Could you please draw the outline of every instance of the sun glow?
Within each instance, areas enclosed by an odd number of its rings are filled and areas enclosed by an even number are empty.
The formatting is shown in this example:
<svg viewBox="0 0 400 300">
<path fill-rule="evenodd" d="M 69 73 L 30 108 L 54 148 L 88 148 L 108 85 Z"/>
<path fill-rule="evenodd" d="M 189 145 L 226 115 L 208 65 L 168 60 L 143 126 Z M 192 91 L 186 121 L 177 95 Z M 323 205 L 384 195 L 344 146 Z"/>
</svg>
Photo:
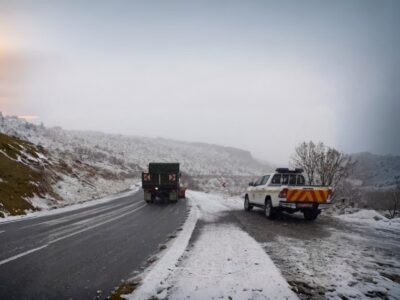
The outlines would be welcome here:
<svg viewBox="0 0 400 300">
<path fill-rule="evenodd" d="M 19 115 L 18 118 L 23 119 L 27 121 L 33 121 L 38 119 L 40 117 L 36 115 Z"/>
</svg>

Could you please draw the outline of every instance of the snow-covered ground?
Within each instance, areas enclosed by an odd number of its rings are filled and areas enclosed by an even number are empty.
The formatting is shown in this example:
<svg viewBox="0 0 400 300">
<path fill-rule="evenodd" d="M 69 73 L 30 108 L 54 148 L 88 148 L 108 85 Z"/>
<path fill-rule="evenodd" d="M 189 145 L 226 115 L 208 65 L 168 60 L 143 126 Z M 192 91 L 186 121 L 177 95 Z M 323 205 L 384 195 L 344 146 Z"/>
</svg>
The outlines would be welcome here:
<svg viewBox="0 0 400 300">
<path fill-rule="evenodd" d="M 396 230 L 400 233 L 400 218 L 389 219 L 384 216 L 377 211 L 373 210 L 362 209 L 356 212 L 349 214 L 345 214 L 337 216 L 340 219 L 349 222 L 353 222 L 370 226 L 375 227 L 387 228 L 390 230 Z"/>
<path fill-rule="evenodd" d="M 154 296 L 161 299 L 298 299 L 270 258 L 256 241 L 240 228 L 234 225 L 218 225 L 213 222 L 228 210 L 240 208 L 242 205 L 238 198 L 229 198 L 198 192 L 188 191 L 188 198 L 192 207 L 191 213 L 180 235 L 152 269 L 143 277 L 143 284 L 132 294 L 126 297 L 130 299 L 148 299 Z M 197 233 L 198 236 L 190 238 L 197 220 L 203 224 Z"/>
<path fill-rule="evenodd" d="M 290 237 L 286 235 L 278 235 L 272 241 L 264 243 L 265 250 L 269 253 L 293 288 L 305 299 L 367 299 L 400 299 L 400 231 L 399 220 L 388 220 L 376 211 L 363 210 L 356 213 L 334 217 L 320 225 L 322 235 L 317 235 L 313 238 Z"/>
<path fill-rule="evenodd" d="M 351 215 L 335 217 L 323 215 L 315 222 L 307 222 L 296 216 L 289 216 L 281 220 L 266 220 L 261 211 L 244 212 L 242 198 L 189 191 L 188 196 L 191 207 L 191 212 L 181 234 L 160 255 L 159 261 L 148 269 L 141 277 L 142 283 L 136 291 L 126 297 L 130 299 L 148 299 L 153 296 L 160 299 L 294 299 L 298 297 L 305 299 L 400 299 L 400 232 L 397 219 L 390 221 L 375 211 L 360 211 Z"/>
</svg>

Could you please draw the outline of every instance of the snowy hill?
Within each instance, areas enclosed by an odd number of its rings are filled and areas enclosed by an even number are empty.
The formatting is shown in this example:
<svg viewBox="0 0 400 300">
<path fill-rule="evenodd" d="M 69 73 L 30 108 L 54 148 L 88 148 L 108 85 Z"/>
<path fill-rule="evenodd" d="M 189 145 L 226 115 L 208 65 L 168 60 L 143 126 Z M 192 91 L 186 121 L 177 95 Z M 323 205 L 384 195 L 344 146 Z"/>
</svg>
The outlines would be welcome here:
<svg viewBox="0 0 400 300">
<path fill-rule="evenodd" d="M 368 188 L 381 189 L 385 189 L 391 187 L 395 184 L 395 177 L 400 175 L 400 156 L 386 155 L 377 155 L 366 152 L 361 152 L 363 153 L 352 154 L 352 156 L 357 162 L 354 172 L 351 177 L 352 178 L 360 181 L 359 183 L 361 187 Z"/>
<path fill-rule="evenodd" d="M 29 123 L 16 117 L 5 117 L 0 114 L 0 132 L 29 142 L 46 150 L 51 164 L 57 175 L 58 181 L 53 184 L 54 191 L 66 203 L 86 200 L 128 188 L 134 183 L 139 181 L 141 172 L 146 169 L 149 162 L 154 161 L 167 162 L 176 161 L 180 162 L 184 180 L 189 187 L 209 191 L 219 190 L 233 194 L 239 194 L 245 189 L 247 182 L 257 176 L 272 169 L 269 165 L 264 164 L 254 159 L 248 151 L 227 147 L 202 143 L 193 143 L 157 138 L 136 137 L 102 133 L 98 132 L 72 131 L 64 130 L 59 127 L 50 128 L 40 125 Z"/>
<path fill-rule="evenodd" d="M 13 138 L 0 133 L 0 218 L 8 214 L 19 214 L 23 213 L 27 210 L 34 210 L 36 205 L 40 207 L 45 204 L 44 198 L 51 196 L 54 200 L 61 199 L 54 191 L 52 186 L 57 180 L 55 173 L 52 171 L 51 166 L 44 150 L 28 142 Z M 44 201 L 35 201 L 40 197 Z"/>
<path fill-rule="evenodd" d="M 146 169 L 149 161 L 179 161 L 184 172 L 194 175 L 223 175 L 236 176 L 257 175 L 270 167 L 259 162 L 251 157 L 250 152 L 229 147 L 199 143 L 192 143 L 156 138 L 135 137 L 102 133 L 98 132 L 70 131 L 64 130 L 58 127 L 50 128 L 35 125 L 14 117 L 0 117 L 0 132 L 27 140 L 35 144 L 42 145 L 54 151 L 71 155 L 88 162 L 115 170 L 115 168 L 126 169 L 136 172 Z"/>
</svg>

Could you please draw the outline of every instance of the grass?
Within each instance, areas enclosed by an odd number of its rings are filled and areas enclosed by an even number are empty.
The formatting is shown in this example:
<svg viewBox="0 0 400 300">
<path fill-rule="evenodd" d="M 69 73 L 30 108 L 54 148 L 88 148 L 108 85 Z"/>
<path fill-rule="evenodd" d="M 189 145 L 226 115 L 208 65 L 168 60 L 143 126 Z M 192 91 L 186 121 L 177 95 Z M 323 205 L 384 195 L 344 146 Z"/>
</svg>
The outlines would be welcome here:
<svg viewBox="0 0 400 300">
<path fill-rule="evenodd" d="M 128 294 L 132 293 L 136 288 L 137 288 L 138 284 L 137 282 L 126 281 L 119 286 L 118 289 L 111 293 L 111 294 L 108 298 L 108 299 L 113 300 L 120 300 L 125 299 L 120 296 Z"/>
<path fill-rule="evenodd" d="M 0 218 L 6 214 L 17 215 L 25 214 L 25 210 L 38 210 L 34 207 L 25 199 L 36 196 L 42 197 L 48 194 L 54 197 L 58 197 L 52 190 L 50 182 L 52 178 L 46 171 L 49 166 L 37 161 L 39 158 L 38 153 L 44 154 L 43 149 L 39 149 L 34 145 L 28 142 L 12 137 L 0 133 Z"/>
</svg>

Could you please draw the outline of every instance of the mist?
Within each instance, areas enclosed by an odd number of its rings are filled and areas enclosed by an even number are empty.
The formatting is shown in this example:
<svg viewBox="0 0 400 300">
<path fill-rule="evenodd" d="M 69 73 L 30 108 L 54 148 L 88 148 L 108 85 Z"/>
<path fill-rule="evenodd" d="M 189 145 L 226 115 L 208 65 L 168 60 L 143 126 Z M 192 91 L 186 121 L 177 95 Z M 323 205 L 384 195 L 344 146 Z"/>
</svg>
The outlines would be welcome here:
<svg viewBox="0 0 400 300">
<path fill-rule="evenodd" d="M 17 3 L 7 2 L 0 3 L 0 50 L 1 86 L 0 111 L 6 114 L 29 116 L 47 126 L 61 126 L 66 129 L 89 130 L 220 144 L 249 150 L 258 158 L 275 163 L 286 163 L 298 143 L 305 140 L 322 141 L 345 152 L 368 151 L 379 154 L 400 154 L 400 140 L 398 136 L 400 103 L 398 83 L 400 79 L 400 3 L 396 1 L 276 2 L 261 1 L 241 2 L 236 1 L 184 2 L 179 1 L 139 2 L 96 2 L 96 4 L 64 1 L 35 3 L 22 1 Z M 17 77 L 5 69 L 13 56 L 21 62 Z"/>
</svg>

